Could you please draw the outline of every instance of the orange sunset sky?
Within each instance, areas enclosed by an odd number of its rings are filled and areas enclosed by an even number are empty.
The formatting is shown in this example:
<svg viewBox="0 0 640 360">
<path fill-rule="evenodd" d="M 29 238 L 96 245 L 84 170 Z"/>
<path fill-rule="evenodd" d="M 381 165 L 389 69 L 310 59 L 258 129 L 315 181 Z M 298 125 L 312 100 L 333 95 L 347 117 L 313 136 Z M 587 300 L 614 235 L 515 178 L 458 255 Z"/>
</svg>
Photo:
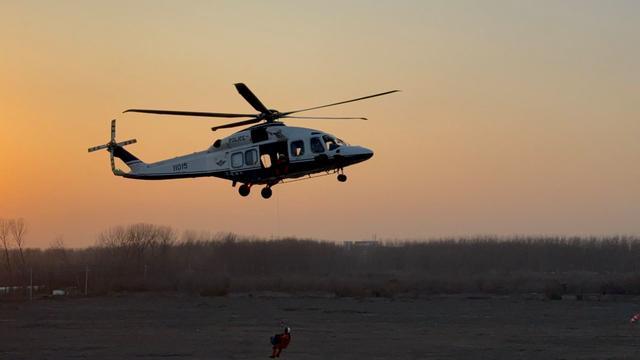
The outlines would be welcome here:
<svg viewBox="0 0 640 360">
<path fill-rule="evenodd" d="M 0 218 L 24 217 L 29 224 L 28 245 L 45 247 L 60 235 L 68 246 L 93 245 L 98 233 L 113 225 L 146 222 L 202 231 L 227 231 L 266 237 L 290 235 L 328 240 L 411 239 L 466 235 L 592 235 L 640 234 L 640 1 L 300 1 L 17 1 L 0 3 Z M 212 134 L 210 127 L 225 120 L 120 113 L 133 107 L 222 112 L 254 112 L 232 87 L 234 82 L 245 82 L 268 107 L 287 111 L 398 88 L 403 92 L 304 114 L 325 116 L 367 116 L 370 121 L 290 120 L 288 124 L 321 129 L 376 151 L 373 159 L 346 169 L 350 181 L 339 184 L 333 176 L 274 187 L 274 197 L 264 201 L 257 191 L 242 199 L 227 181 L 211 178 L 148 182 L 124 179 L 111 175 L 107 152 L 87 154 L 88 147 L 108 142 L 110 119 L 118 118 L 118 139 L 138 138 L 128 150 L 148 162 L 204 149 L 228 130 Z"/>
</svg>

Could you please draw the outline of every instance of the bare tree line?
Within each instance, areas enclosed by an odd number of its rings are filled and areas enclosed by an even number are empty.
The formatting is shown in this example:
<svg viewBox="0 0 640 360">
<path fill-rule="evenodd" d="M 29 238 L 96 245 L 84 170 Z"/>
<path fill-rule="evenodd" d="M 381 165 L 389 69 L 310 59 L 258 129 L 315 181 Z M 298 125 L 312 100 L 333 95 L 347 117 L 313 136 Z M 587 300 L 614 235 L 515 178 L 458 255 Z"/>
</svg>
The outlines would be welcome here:
<svg viewBox="0 0 640 360">
<path fill-rule="evenodd" d="M 23 218 L 13 219 L 8 219 L 0 218 L 0 242 L 2 242 L 4 253 L 4 259 L 6 270 L 9 275 L 13 274 L 14 268 L 11 261 L 10 250 L 16 248 L 19 255 L 19 258 L 22 272 L 26 270 L 26 264 L 24 254 L 24 250 L 26 242 L 25 237 L 27 231 L 27 226 Z"/>
<path fill-rule="evenodd" d="M 21 242 L 16 242 L 14 232 L 0 229 L 0 240 L 8 239 L 4 251 L 8 271 L 0 274 L 0 284 L 24 284 L 24 277 L 11 276 L 9 263 L 19 263 L 33 269 L 35 282 L 49 290 L 56 288 L 81 289 L 88 276 L 90 294 L 104 294 L 116 291 L 183 291 L 211 295 L 222 295 L 232 292 L 272 291 L 333 293 L 339 296 L 384 296 L 474 292 L 487 293 L 515 293 L 557 291 L 576 293 L 613 293 L 640 294 L 640 237 L 614 237 L 598 238 L 528 237 L 502 238 L 486 237 L 407 242 L 393 241 L 350 247 L 337 243 L 293 238 L 270 240 L 226 234 L 197 233 L 189 231 L 179 235 L 171 227 L 146 224 L 112 227 L 101 233 L 94 246 L 81 249 L 67 249 L 60 237 L 46 249 L 24 249 L 25 228 L 16 232 Z"/>
</svg>

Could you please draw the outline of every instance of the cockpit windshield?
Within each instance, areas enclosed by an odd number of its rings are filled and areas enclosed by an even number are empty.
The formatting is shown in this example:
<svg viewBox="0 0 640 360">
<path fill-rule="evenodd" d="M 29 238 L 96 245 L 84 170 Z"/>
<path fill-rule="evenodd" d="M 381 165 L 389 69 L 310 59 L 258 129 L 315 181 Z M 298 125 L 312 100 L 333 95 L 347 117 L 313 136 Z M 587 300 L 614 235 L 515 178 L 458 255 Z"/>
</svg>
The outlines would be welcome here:
<svg viewBox="0 0 640 360">
<path fill-rule="evenodd" d="M 337 149 L 340 145 L 337 139 L 329 135 L 323 135 L 323 141 L 327 150 L 333 150 Z"/>
</svg>

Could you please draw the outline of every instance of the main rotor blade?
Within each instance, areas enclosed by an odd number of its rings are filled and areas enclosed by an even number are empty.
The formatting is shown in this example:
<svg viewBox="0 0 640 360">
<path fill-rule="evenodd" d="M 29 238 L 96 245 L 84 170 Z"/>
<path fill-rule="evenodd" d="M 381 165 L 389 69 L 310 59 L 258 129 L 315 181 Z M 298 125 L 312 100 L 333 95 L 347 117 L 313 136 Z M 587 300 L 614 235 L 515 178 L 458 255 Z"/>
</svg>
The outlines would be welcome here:
<svg viewBox="0 0 640 360">
<path fill-rule="evenodd" d="M 221 129 L 236 127 L 240 126 L 253 124 L 261 121 L 263 120 L 255 118 L 253 119 L 243 121 L 212 127 L 211 130 L 214 131 Z"/>
<path fill-rule="evenodd" d="M 292 116 L 284 115 L 286 116 L 282 116 L 282 118 L 304 119 L 341 119 L 346 120 L 351 119 L 364 120 L 368 120 L 367 118 L 363 117 L 326 117 L 308 116 L 310 117 L 304 116 Z"/>
<path fill-rule="evenodd" d="M 389 91 L 372 95 L 344 101 L 334 103 L 320 106 L 313 107 L 299 110 L 291 111 L 282 113 L 282 115 L 287 115 L 300 112 L 312 110 L 322 108 L 338 105 L 357 101 L 375 97 L 393 93 L 395 92 L 399 92 L 401 90 L 391 90 L 393 91 Z"/>
<path fill-rule="evenodd" d="M 260 101 L 244 83 L 236 83 L 234 85 L 239 93 L 245 100 L 251 104 L 253 108 L 262 113 L 269 113 L 269 111 L 265 105 Z"/>
<path fill-rule="evenodd" d="M 224 113 L 201 112 L 185 111 L 159 110 L 141 109 L 128 109 L 122 112 L 124 113 L 131 112 L 144 113 L 164 115 L 175 115 L 186 116 L 209 117 L 230 118 L 249 117 L 256 117 L 256 114 L 246 114 Z"/>
</svg>

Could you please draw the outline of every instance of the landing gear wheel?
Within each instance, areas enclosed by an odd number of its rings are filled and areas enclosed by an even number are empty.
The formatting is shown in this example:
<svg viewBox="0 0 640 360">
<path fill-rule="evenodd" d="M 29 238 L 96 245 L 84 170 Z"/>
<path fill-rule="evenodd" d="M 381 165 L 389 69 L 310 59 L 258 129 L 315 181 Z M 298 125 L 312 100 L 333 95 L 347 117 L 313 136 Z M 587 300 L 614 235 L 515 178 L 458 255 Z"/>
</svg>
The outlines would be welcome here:
<svg viewBox="0 0 640 360">
<path fill-rule="evenodd" d="M 241 196 L 245 197 L 249 195 L 250 193 L 250 188 L 248 185 L 244 184 L 240 186 L 238 191 Z"/>
<path fill-rule="evenodd" d="M 347 176 L 344 174 L 340 174 L 337 176 L 337 180 L 340 182 L 346 182 L 347 180 Z"/>
<path fill-rule="evenodd" d="M 261 194 L 263 198 L 268 199 L 272 196 L 272 191 L 270 187 L 266 187 L 261 190 Z"/>
</svg>

